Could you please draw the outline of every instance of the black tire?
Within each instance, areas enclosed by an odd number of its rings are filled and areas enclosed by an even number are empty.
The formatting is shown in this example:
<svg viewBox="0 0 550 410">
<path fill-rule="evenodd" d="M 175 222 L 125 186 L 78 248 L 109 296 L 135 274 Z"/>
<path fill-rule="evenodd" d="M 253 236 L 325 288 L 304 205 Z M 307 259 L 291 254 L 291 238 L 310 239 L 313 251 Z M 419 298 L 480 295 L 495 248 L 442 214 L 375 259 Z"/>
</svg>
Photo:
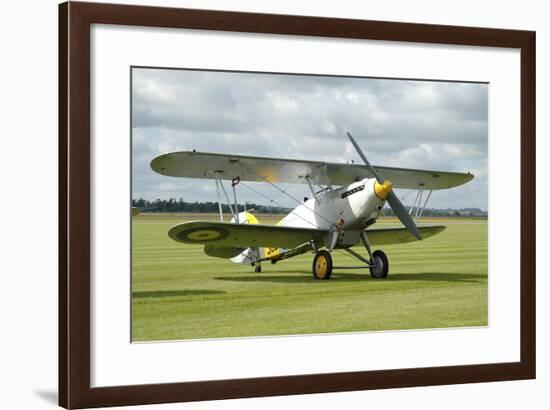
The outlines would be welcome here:
<svg viewBox="0 0 550 410">
<path fill-rule="evenodd" d="M 262 269 L 261 268 L 261 264 L 260 266 L 259 264 L 255 266 L 254 271 L 256 273 L 261 273 Z"/>
<path fill-rule="evenodd" d="M 370 268 L 371 277 L 375 279 L 384 279 L 388 277 L 389 266 L 388 259 L 384 252 L 380 250 L 376 250 L 372 255 L 374 263 L 378 266 Z"/>
<path fill-rule="evenodd" d="M 313 278 L 316 280 L 326 280 L 330 279 L 332 272 L 332 267 L 333 267 L 331 254 L 327 250 L 322 250 L 317 252 L 314 258 L 312 268 Z"/>
</svg>

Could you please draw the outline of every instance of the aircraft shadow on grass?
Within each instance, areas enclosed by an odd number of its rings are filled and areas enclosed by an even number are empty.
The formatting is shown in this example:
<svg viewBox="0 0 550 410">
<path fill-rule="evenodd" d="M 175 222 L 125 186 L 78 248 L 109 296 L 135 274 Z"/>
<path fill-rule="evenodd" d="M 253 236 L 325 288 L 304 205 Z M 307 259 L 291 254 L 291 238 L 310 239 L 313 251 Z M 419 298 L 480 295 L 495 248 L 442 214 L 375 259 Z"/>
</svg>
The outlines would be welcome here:
<svg viewBox="0 0 550 410">
<path fill-rule="evenodd" d="M 227 293 L 224 291 L 218 290 L 196 289 L 189 289 L 187 290 L 168 290 L 146 291 L 136 291 L 131 294 L 133 298 L 150 298 L 173 297 L 203 296 L 212 295 L 217 295 Z"/>
<path fill-rule="evenodd" d="M 487 275 L 481 274 L 451 273 L 433 272 L 428 273 L 394 274 L 390 274 L 385 280 L 373 280 L 368 273 L 364 274 L 358 274 L 334 272 L 330 281 L 317 281 L 328 283 L 333 281 L 342 282 L 353 282 L 372 281 L 378 283 L 416 281 L 441 282 L 462 283 L 480 283 L 487 279 Z M 293 273 L 303 273 L 303 276 L 291 275 L 278 276 L 270 275 L 238 276 L 228 277 L 216 277 L 215 280 L 243 282 L 262 282 L 285 283 L 312 283 L 311 273 L 304 271 L 295 272 Z"/>
</svg>

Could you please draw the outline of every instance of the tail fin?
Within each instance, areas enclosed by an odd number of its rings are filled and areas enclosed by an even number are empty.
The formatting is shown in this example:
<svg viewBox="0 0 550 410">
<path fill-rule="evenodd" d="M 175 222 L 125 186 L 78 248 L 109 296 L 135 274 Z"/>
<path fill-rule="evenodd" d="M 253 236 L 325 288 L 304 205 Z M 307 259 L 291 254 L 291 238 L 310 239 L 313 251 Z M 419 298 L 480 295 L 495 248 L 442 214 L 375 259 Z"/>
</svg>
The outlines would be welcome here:
<svg viewBox="0 0 550 410">
<path fill-rule="evenodd" d="M 243 211 L 245 212 L 240 212 L 238 215 L 238 219 L 240 224 L 259 224 L 259 222 L 255 215 L 254 216 L 251 212 Z M 235 223 L 237 222 L 235 218 L 231 218 L 231 223 Z"/>
</svg>

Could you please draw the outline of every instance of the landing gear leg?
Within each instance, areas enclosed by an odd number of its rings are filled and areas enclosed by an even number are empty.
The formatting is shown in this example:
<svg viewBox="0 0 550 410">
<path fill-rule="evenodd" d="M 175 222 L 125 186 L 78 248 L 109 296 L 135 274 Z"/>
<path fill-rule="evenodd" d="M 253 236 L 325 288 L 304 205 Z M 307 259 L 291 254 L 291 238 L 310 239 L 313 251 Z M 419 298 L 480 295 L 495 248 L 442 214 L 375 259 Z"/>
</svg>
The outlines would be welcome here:
<svg viewBox="0 0 550 410">
<path fill-rule="evenodd" d="M 256 263 L 255 267 L 254 268 L 254 272 L 257 273 L 261 273 L 262 269 L 261 270 L 261 265 L 260 263 Z"/>
<path fill-rule="evenodd" d="M 366 231 L 362 231 L 360 237 L 362 242 L 368 253 L 369 257 L 369 258 L 372 262 L 373 256 L 371 249 L 368 239 L 368 237 Z"/>
<path fill-rule="evenodd" d="M 379 250 L 372 252 L 369 244 L 367 235 L 364 230 L 361 234 L 361 239 L 363 244 L 367 250 L 370 260 L 371 267 L 369 268 L 370 272 L 372 278 L 377 279 L 383 279 L 387 278 L 389 269 L 389 264 L 388 259 L 386 255 L 383 251 Z"/>
</svg>

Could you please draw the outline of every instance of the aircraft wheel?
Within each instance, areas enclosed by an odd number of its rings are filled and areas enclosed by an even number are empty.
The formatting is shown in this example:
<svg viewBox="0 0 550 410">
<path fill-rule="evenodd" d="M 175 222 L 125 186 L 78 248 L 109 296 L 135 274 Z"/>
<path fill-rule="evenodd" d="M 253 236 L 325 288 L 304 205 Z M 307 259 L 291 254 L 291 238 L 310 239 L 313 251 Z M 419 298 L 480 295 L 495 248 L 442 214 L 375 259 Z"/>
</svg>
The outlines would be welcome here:
<svg viewBox="0 0 550 410">
<path fill-rule="evenodd" d="M 262 269 L 261 268 L 261 264 L 260 266 L 259 264 L 255 266 L 254 271 L 255 272 L 257 273 L 261 273 Z"/>
<path fill-rule="evenodd" d="M 373 260 L 377 267 L 370 268 L 371 277 L 375 279 L 382 279 L 386 278 L 388 274 L 389 266 L 388 259 L 384 252 L 380 250 L 374 251 L 372 256 Z"/>
<path fill-rule="evenodd" d="M 332 271 L 332 258 L 330 253 L 326 250 L 322 250 L 317 252 L 314 258 L 313 263 L 312 269 L 313 273 L 313 278 L 317 280 L 326 280 L 330 279 Z"/>
</svg>

